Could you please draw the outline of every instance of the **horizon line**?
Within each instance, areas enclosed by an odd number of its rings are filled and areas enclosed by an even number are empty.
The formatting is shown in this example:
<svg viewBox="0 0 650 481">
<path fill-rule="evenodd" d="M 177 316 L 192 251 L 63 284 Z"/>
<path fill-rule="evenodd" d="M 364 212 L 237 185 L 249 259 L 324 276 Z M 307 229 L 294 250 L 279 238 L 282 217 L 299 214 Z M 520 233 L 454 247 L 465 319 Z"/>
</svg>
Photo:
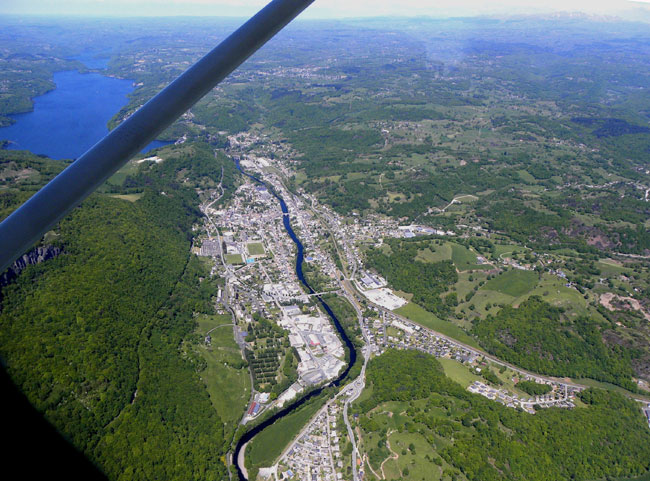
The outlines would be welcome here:
<svg viewBox="0 0 650 481">
<path fill-rule="evenodd" d="M 336 16 L 308 17 L 298 18 L 294 21 L 342 21 L 407 20 L 453 19 L 476 18 L 498 18 L 505 19 L 531 17 L 547 17 L 551 15 L 579 15 L 587 18 L 598 19 L 619 19 L 624 22 L 647 23 L 647 21 L 642 19 L 632 20 L 623 17 L 615 13 L 598 13 L 575 10 L 552 10 L 528 13 L 485 12 L 473 14 L 469 13 L 465 14 L 444 14 L 394 15 L 358 16 L 340 17 Z M 117 19 L 152 19 L 156 18 L 163 19 L 234 19 L 249 18 L 246 14 L 221 15 L 215 14 L 194 14 L 190 13 L 182 14 L 159 14 L 155 15 L 145 14 L 132 14 L 128 15 L 103 13 L 99 14 L 83 13 L 38 13 L 26 12 L 22 13 L 10 12 L 4 12 L 0 9 L 0 14 L 6 18 L 11 17 L 23 18 L 27 17 L 40 18 L 68 18 Z M 633 3 L 648 5 L 644 2 L 629 0 Z"/>
</svg>

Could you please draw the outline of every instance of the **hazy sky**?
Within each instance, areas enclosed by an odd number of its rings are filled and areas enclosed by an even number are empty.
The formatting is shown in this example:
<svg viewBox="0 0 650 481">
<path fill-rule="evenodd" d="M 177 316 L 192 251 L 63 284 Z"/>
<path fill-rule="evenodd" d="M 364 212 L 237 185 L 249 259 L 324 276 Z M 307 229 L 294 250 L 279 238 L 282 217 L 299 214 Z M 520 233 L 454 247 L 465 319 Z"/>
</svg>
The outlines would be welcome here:
<svg viewBox="0 0 650 481">
<path fill-rule="evenodd" d="M 499 13 L 529 13 L 546 12 L 550 10 L 573 11 L 580 11 L 592 13 L 613 13 L 619 10 L 641 5 L 650 6 L 650 0 L 639 0 L 635 2 L 626 0 L 496 0 L 492 1 L 468 0 L 317 0 L 302 16 L 313 18 L 330 18 L 397 15 L 402 16 L 412 16 L 429 15 L 433 16 L 464 15 Z M 0 0 L 0 13 L 32 14 L 97 15 L 139 16 L 144 15 L 200 15 L 235 16 L 250 15 L 267 3 L 267 0 Z"/>
</svg>

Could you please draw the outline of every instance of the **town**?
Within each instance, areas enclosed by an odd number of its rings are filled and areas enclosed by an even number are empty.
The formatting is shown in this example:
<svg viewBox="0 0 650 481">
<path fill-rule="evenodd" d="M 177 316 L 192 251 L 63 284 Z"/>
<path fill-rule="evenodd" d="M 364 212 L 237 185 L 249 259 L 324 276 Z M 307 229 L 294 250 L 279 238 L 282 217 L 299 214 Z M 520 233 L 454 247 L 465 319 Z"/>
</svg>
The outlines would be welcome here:
<svg viewBox="0 0 650 481">
<path fill-rule="evenodd" d="M 206 235 L 196 249 L 199 254 L 215 260 L 214 274 L 224 277 L 225 284 L 218 296 L 219 309 L 234 315 L 237 340 L 250 363 L 254 386 L 249 406 L 240 423 L 247 424 L 269 410 L 282 407 L 310 388 L 323 385 L 335 378 L 345 366 L 345 352 L 341 340 L 316 299 L 322 295 L 339 295 L 347 299 L 357 310 L 367 357 L 378 356 L 388 349 L 420 350 L 446 362 L 456 363 L 472 377 L 465 387 L 470 392 L 532 415 L 544 408 L 575 408 L 576 396 L 585 387 L 567 381 L 533 374 L 506 363 L 471 346 L 422 326 L 395 312 L 409 301 L 394 292 L 380 275 L 365 268 L 359 245 L 381 246 L 384 239 L 408 239 L 420 236 L 453 237 L 458 233 L 414 225 L 400 225 L 393 220 L 374 216 L 345 219 L 304 192 L 293 193 L 287 189 L 283 180 L 288 172 L 288 166 L 269 155 L 266 139 L 248 133 L 230 137 L 230 154 L 236 163 L 256 177 L 245 179 L 227 205 L 211 207 L 220 196 L 218 189 L 202 207 L 206 220 Z M 355 439 L 347 414 L 347 407 L 361 392 L 365 381 L 361 378 L 352 390 L 343 390 L 314 416 L 288 446 L 272 467 L 259 469 L 264 478 L 318 481 L 345 479 L 363 480 L 362 453 L 357 449 Z M 295 269 L 296 249 L 285 228 L 284 221 L 287 215 L 302 245 L 304 258 L 303 269 L 314 291 L 306 293 Z M 535 265 L 500 255 L 498 262 L 505 267 L 531 271 Z M 517 387 L 522 382 L 542 386 L 543 394 L 528 394 Z M 477 264 L 498 270 L 494 263 L 477 254 Z M 563 282 L 565 273 L 550 271 Z M 278 198 L 284 199 L 287 209 L 283 212 Z M 348 443 L 355 448 L 346 450 Z"/>
</svg>

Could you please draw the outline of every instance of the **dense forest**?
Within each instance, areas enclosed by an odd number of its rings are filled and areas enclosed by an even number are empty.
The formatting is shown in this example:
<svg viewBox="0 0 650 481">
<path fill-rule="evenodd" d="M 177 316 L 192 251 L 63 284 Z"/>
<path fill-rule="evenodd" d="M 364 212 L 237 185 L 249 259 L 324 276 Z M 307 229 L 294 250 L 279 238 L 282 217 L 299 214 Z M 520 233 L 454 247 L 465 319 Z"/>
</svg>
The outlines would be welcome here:
<svg viewBox="0 0 650 481">
<path fill-rule="evenodd" d="M 633 391 L 637 389 L 632 379 L 631 352 L 617 346 L 610 348 L 603 343 L 600 327 L 593 319 L 582 317 L 572 320 L 562 316 L 562 309 L 551 306 L 535 295 L 524 301 L 517 309 L 507 305 L 494 316 L 489 315 L 484 319 L 478 320 L 474 327 L 474 332 L 489 352 L 518 366 L 536 372 L 558 376 L 581 377 L 588 377 L 617 384 Z"/>
<path fill-rule="evenodd" d="M 46 238 L 49 244 L 59 247 L 63 253 L 54 259 L 27 267 L 16 280 L 3 287 L 0 315 L 0 352 L 10 376 L 32 404 L 68 439 L 113 479 L 223 479 L 226 472 L 222 457 L 230 441 L 224 439 L 223 424 L 213 406 L 198 373 L 202 367 L 196 356 L 183 347 L 183 340 L 192 340 L 196 314 L 213 312 L 211 299 L 217 287 L 206 266 L 189 253 L 193 225 L 198 219 L 198 197 L 192 185 L 213 177 L 218 183 L 224 165 L 224 184 L 235 181 L 224 160 L 210 156 L 214 165 L 192 169 L 191 154 L 171 156 L 163 163 L 143 167 L 128 186 L 142 193 L 135 203 L 95 193 L 61 222 Z M 62 164 L 33 156 L 3 151 L 2 165 L 35 170 L 42 166 L 43 181 Z M 5 214 L 25 197 L 19 190 L 3 190 Z M 192 183 L 179 183 L 179 172 Z"/>
<path fill-rule="evenodd" d="M 403 463 L 398 462 L 403 479 L 421 479 L 408 476 L 418 469 L 417 464 L 430 473 L 444 473 L 446 479 L 487 481 L 494 480 L 543 480 L 558 479 L 590 480 L 643 475 L 650 469 L 650 433 L 636 403 L 614 392 L 590 389 L 579 394 L 584 407 L 569 410 L 545 409 L 533 415 L 515 410 L 466 391 L 458 384 L 446 377 L 439 363 L 431 356 L 414 351 L 389 351 L 369 362 L 367 373 L 372 395 L 358 403 L 359 423 L 363 433 L 363 448 L 372 460 L 374 452 L 390 455 L 385 446 L 388 439 L 395 450 L 395 439 L 413 439 L 409 449 L 402 451 Z M 423 452 L 412 443 L 429 447 Z M 377 459 L 381 463 L 382 454 Z"/>
<path fill-rule="evenodd" d="M 425 263 L 415 259 L 422 246 L 418 240 L 410 241 L 395 239 L 387 239 L 386 243 L 391 249 L 390 256 L 378 248 L 370 248 L 366 254 L 368 266 L 376 270 L 396 289 L 413 294 L 413 301 L 430 311 L 442 317 L 448 316 L 455 301 L 455 293 L 446 299 L 440 296 L 448 287 L 459 279 L 452 261 L 445 261 L 434 263 Z"/>
</svg>

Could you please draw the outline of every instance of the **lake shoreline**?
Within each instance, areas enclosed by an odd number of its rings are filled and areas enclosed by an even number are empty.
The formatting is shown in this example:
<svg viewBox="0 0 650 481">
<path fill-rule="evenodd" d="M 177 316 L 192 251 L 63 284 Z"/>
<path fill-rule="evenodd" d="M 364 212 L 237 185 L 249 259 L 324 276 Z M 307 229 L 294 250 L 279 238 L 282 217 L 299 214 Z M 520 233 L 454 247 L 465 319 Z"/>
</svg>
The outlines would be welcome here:
<svg viewBox="0 0 650 481">
<path fill-rule="evenodd" d="M 26 150 L 38 155 L 44 155 L 55 160 L 76 159 L 110 132 L 109 126 L 117 113 L 131 102 L 129 96 L 135 89 L 135 81 L 131 79 L 124 79 L 103 72 L 105 68 L 94 68 L 86 65 L 86 70 L 77 69 L 54 71 L 50 81 L 54 87 L 30 99 L 32 106 L 30 110 L 5 115 L 11 123 L 0 128 L 0 150 Z M 142 152 L 144 153 L 174 142 L 154 140 Z"/>
</svg>

